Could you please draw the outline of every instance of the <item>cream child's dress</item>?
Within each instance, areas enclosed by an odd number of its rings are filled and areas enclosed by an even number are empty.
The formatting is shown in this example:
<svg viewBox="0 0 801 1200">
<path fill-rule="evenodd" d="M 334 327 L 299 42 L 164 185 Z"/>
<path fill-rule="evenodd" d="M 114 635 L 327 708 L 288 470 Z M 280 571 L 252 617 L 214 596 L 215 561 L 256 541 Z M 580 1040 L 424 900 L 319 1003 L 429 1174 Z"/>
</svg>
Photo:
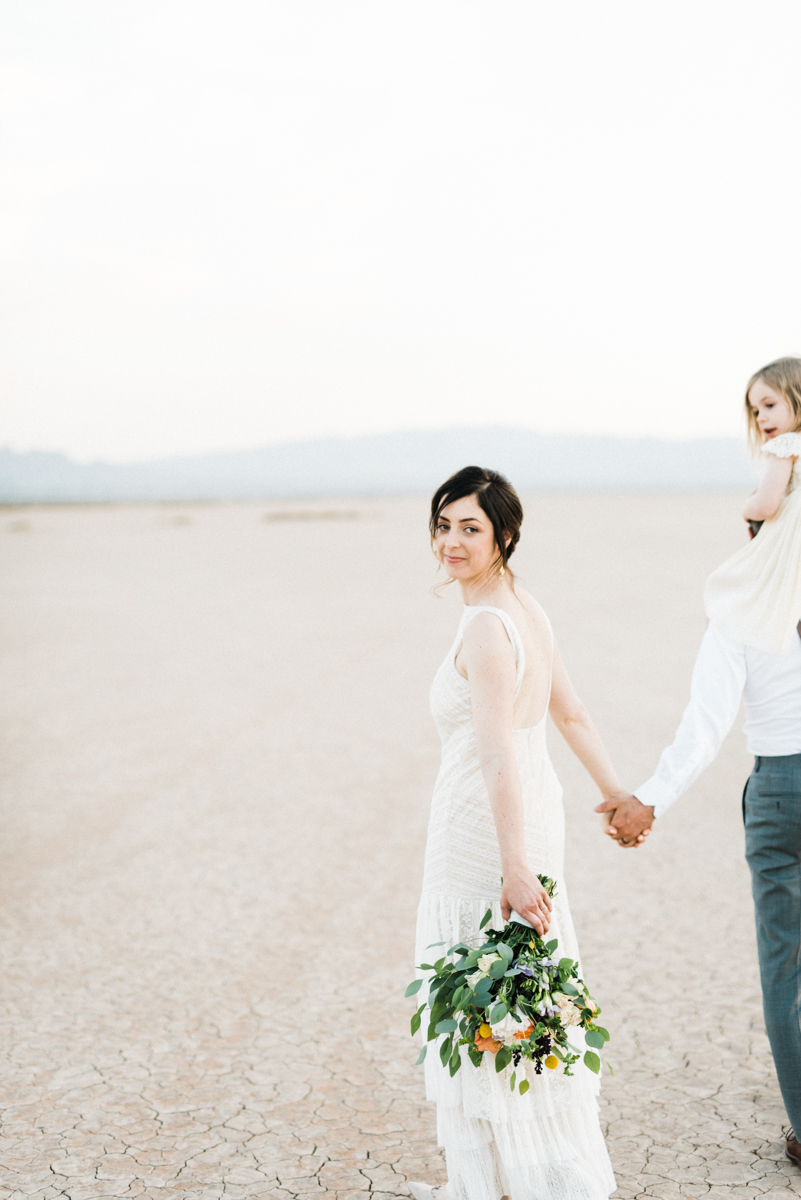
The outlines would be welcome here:
<svg viewBox="0 0 801 1200">
<path fill-rule="evenodd" d="M 768 652 L 783 654 L 789 649 L 801 616 L 801 432 L 780 434 L 762 445 L 761 452 L 795 460 L 787 491 L 776 513 L 764 522 L 755 537 L 709 576 L 704 593 L 706 615 L 725 633 L 735 640 Z"/>
<path fill-rule="evenodd" d="M 617 1187 L 599 1124 L 597 1097 L 600 1080 L 579 1061 L 569 1078 L 560 1069 L 536 1075 L 529 1064 L 530 1090 L 524 1095 L 509 1090 L 511 1066 L 496 1074 L 493 1055 L 485 1053 L 477 1070 L 462 1047 L 462 1066 L 453 1078 L 440 1062 L 437 1042 L 431 1045 L 424 1064 L 428 1099 L 437 1102 L 438 1143 L 445 1149 L 448 1172 L 447 1200 L 603 1200 Z M 433 681 L 431 707 L 442 741 L 442 761 L 433 796 L 416 938 L 417 963 L 431 960 L 431 942 L 482 944 L 479 925 L 486 910 L 492 908 L 492 928 L 502 928 L 500 854 L 489 797 L 478 760 L 469 683 L 457 670 L 455 660 L 466 624 L 480 612 L 493 612 L 504 626 L 515 653 L 517 698 L 526 670 L 523 644 L 513 620 L 501 609 L 475 605 L 465 609 L 454 644 Z M 561 788 L 549 758 L 546 743 L 546 711 L 536 725 L 513 732 L 523 794 L 527 859 L 532 872 L 550 875 L 558 884 L 548 938 L 560 939 L 556 956 L 580 957 L 564 880 L 564 817 Z M 583 1054 L 583 1033 L 572 1027 L 568 1036 Z"/>
</svg>

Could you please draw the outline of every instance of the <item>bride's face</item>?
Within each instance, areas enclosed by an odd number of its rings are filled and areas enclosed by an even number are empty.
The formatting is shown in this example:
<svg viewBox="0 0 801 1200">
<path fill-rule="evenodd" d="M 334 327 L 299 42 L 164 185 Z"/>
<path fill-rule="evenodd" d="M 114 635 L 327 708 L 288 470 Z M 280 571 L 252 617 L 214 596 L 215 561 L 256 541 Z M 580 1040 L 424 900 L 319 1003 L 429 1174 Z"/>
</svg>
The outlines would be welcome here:
<svg viewBox="0 0 801 1200">
<path fill-rule="evenodd" d="M 456 500 L 445 507 L 440 514 L 435 534 L 434 545 L 435 554 L 451 578 L 463 581 L 489 575 L 493 564 L 498 559 L 498 549 L 492 524 L 478 502 L 477 497 L 473 495 Z"/>
</svg>

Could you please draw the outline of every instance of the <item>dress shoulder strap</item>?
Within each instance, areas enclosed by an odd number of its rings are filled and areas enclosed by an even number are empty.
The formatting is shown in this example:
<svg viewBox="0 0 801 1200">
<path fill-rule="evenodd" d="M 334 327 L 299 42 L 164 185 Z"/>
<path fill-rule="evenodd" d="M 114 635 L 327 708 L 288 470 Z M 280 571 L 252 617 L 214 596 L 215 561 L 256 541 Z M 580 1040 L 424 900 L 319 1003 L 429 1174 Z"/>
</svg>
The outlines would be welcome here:
<svg viewBox="0 0 801 1200">
<path fill-rule="evenodd" d="M 549 677 L 548 692 L 546 706 L 546 714 L 549 710 L 552 692 L 553 678 L 553 668 L 555 644 L 555 638 L 552 626 L 549 618 L 544 609 L 540 608 L 550 635 L 550 656 Z"/>
<path fill-rule="evenodd" d="M 516 670 L 515 699 L 518 694 L 522 683 L 525 669 L 525 653 L 522 640 L 516 625 L 508 613 L 498 607 L 482 605 L 483 606 L 466 606 L 461 629 L 480 612 L 489 612 L 495 614 L 503 624 L 515 654 Z"/>
</svg>

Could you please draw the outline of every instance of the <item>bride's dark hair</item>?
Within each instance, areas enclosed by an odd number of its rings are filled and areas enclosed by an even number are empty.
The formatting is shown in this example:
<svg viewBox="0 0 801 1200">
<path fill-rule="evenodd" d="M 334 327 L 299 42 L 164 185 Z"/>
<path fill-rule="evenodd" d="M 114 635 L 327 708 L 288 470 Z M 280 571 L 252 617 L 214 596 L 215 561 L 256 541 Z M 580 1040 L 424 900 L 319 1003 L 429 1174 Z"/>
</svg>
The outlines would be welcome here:
<svg viewBox="0 0 801 1200">
<path fill-rule="evenodd" d="M 521 502 L 511 483 L 501 473 L 476 466 L 467 466 L 456 473 L 438 488 L 432 497 L 429 526 L 432 542 L 435 537 L 440 514 L 446 506 L 463 497 L 475 495 L 480 506 L 492 524 L 499 555 L 496 563 L 505 569 L 519 540 L 523 514 Z"/>
</svg>

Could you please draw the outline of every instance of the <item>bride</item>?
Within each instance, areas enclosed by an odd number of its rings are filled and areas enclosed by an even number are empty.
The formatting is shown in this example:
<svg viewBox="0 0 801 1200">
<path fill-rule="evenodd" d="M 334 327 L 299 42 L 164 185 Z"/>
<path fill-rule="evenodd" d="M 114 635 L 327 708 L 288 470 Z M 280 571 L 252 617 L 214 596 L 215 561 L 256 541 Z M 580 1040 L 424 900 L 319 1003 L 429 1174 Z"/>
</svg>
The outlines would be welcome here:
<svg viewBox="0 0 801 1200">
<path fill-rule="evenodd" d="M 442 761 L 433 796 L 417 925 L 416 962 L 424 961 L 432 942 L 480 944 L 479 925 L 488 906 L 492 909 L 492 927 L 500 928 L 514 910 L 539 932 L 559 939 L 555 957 L 579 957 L 564 881 L 564 818 L 561 789 L 548 756 L 544 732 L 547 712 L 607 799 L 624 795 L 595 726 L 574 691 L 556 647 L 547 616 L 533 597 L 517 585 L 507 563 L 519 540 L 523 511 L 515 490 L 501 474 L 470 465 L 439 487 L 432 500 L 430 526 L 434 552 L 451 580 L 457 580 L 466 606 L 452 647 L 434 679 L 430 701 L 442 742 Z M 427 1097 L 437 1103 L 438 1142 L 445 1150 L 449 1184 L 440 1190 L 419 1182 L 408 1185 L 416 1200 L 502 1200 L 605 1200 L 616 1186 L 598 1118 L 598 1078 L 580 1061 L 568 1077 L 562 1069 L 529 1075 L 530 1089 L 524 1096 L 509 1091 L 509 1067 L 497 1074 L 492 1053 L 483 1053 L 481 1067 L 475 1070 L 462 1048 L 463 1067 L 452 1077 L 435 1052 L 425 1059 Z M 553 902 L 536 877 L 541 872 L 558 883 Z M 577 1049 L 584 1050 L 573 1029 L 570 1035 Z"/>
</svg>

